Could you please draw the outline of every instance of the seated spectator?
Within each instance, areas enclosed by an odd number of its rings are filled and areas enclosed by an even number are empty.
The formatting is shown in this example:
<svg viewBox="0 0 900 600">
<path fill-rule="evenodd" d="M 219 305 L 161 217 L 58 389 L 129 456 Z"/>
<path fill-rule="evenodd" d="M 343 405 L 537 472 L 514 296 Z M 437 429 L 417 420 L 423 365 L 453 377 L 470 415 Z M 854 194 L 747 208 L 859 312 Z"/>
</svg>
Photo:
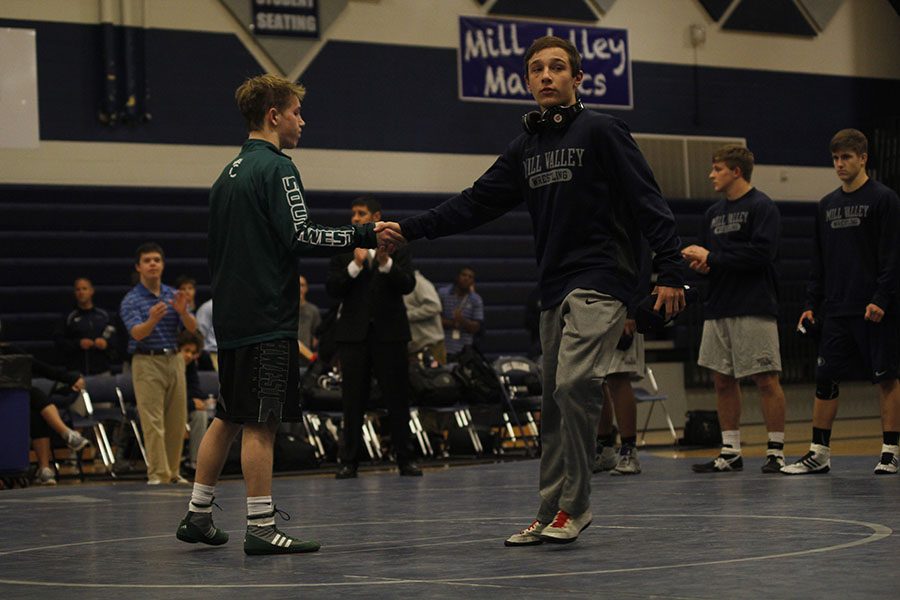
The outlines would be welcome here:
<svg viewBox="0 0 900 600">
<path fill-rule="evenodd" d="M 185 362 L 186 394 L 188 417 L 187 421 L 189 426 L 189 454 L 188 467 L 195 472 L 200 444 L 209 424 L 209 413 L 207 412 L 206 399 L 201 389 L 198 371 L 198 359 L 203 350 L 203 339 L 200 334 L 184 330 L 178 335 L 177 342 L 178 349 Z"/>
<path fill-rule="evenodd" d="M 205 302 L 197 309 L 196 316 L 198 332 L 202 336 L 205 343 L 201 356 L 201 362 L 204 358 L 208 358 L 214 370 L 218 372 L 218 355 L 216 338 L 213 326 L 213 300 L 211 299 Z"/>
<path fill-rule="evenodd" d="M 475 335 L 480 331 L 484 318 L 483 300 L 474 290 L 475 278 L 474 270 L 469 267 L 462 267 L 458 273 L 454 283 L 440 289 L 439 293 L 442 306 L 442 324 L 444 329 L 446 350 L 448 357 L 452 362 L 452 357 L 460 352 L 464 346 L 473 345 Z"/>
<path fill-rule="evenodd" d="M 181 275 L 176 278 L 175 284 L 175 288 L 183 293 L 187 297 L 188 309 L 191 314 L 196 314 L 197 309 L 196 304 L 196 280 L 193 278 L 186 275 Z"/>
<path fill-rule="evenodd" d="M 440 298 L 433 284 L 417 270 L 415 270 L 415 287 L 413 291 L 403 297 L 407 312 L 412 338 L 407 347 L 412 361 L 417 362 L 419 353 L 426 355 L 441 365 L 447 364 L 447 356 L 443 326 L 441 317 L 442 307 Z M 432 360 L 426 360 L 429 364 Z"/>
<path fill-rule="evenodd" d="M 57 330 L 55 342 L 60 358 L 67 369 L 88 375 L 105 374 L 109 373 L 117 342 L 116 329 L 109 313 L 93 304 L 94 289 L 90 280 L 86 278 L 77 278 L 74 283 L 74 294 L 77 306 L 63 320 Z"/>
<path fill-rule="evenodd" d="M 314 334 L 322 321 L 321 312 L 317 306 L 307 301 L 308 285 L 306 278 L 302 274 L 299 278 L 300 298 L 300 316 L 298 330 L 298 338 L 300 345 L 300 366 L 307 366 L 314 360 L 318 347 L 318 340 Z"/>
<path fill-rule="evenodd" d="M 30 431 L 32 446 L 38 460 L 38 467 L 35 477 L 36 482 L 43 485 L 56 485 L 55 471 L 49 466 L 52 458 L 51 436 L 54 431 L 63 439 L 71 450 L 78 451 L 91 443 L 78 432 L 69 428 L 64 422 L 56 406 L 50 401 L 45 393 L 33 385 L 30 389 Z M 83 391 L 85 383 L 80 374 L 47 364 L 38 360 L 32 359 L 32 375 L 63 383 L 74 391 Z M 6 344 L 0 344 L 0 354 L 29 354 L 25 350 Z"/>
</svg>

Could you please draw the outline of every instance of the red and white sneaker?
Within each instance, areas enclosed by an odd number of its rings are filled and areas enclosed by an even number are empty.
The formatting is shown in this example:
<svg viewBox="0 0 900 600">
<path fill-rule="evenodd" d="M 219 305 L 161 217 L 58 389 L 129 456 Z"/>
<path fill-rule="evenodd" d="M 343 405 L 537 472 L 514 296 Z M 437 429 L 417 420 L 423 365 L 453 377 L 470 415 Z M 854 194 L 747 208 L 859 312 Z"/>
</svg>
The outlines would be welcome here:
<svg viewBox="0 0 900 600">
<path fill-rule="evenodd" d="M 540 532 L 540 539 L 545 542 L 562 544 L 574 542 L 578 537 L 581 532 L 589 526 L 592 520 L 592 512 L 588 510 L 577 516 L 572 516 L 564 511 L 560 510 L 556 515 L 553 521 Z"/>
</svg>

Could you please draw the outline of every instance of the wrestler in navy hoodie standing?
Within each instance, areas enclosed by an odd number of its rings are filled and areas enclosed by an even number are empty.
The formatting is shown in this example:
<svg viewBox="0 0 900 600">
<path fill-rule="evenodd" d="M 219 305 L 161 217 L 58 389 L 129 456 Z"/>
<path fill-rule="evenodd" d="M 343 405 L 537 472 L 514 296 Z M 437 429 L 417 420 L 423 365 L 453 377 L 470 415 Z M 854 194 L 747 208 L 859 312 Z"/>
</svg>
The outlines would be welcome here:
<svg viewBox="0 0 900 600">
<path fill-rule="evenodd" d="M 524 117 L 526 132 L 514 139 L 492 167 L 469 189 L 426 212 L 397 223 L 385 223 L 380 229 L 393 230 L 398 243 L 423 237 L 436 238 L 468 230 L 503 215 L 524 200 L 532 218 L 542 306 L 540 332 L 543 354 L 542 454 L 540 472 L 540 509 L 531 525 L 505 541 L 510 546 L 572 542 L 591 521 L 589 494 L 595 435 L 602 402 L 602 384 L 624 325 L 627 304 L 638 282 L 642 234 L 653 249 L 660 293 L 657 306 L 672 315 L 683 309 L 684 299 L 679 240 L 672 214 L 624 121 L 584 109 L 575 94 L 583 76 L 577 50 L 566 40 L 549 36 L 537 39 L 524 55 L 528 87 L 541 109 Z"/>
<path fill-rule="evenodd" d="M 842 186 L 824 197 L 818 205 L 810 280 L 808 285 L 806 310 L 801 314 L 798 329 L 812 323 L 822 327 L 817 361 L 812 440 L 809 451 L 796 462 L 783 468 L 782 472 L 789 475 L 824 473 L 830 470 L 830 436 L 838 408 L 839 382 L 852 374 L 854 366 L 862 366 L 879 391 L 882 421 L 883 443 L 879 460 L 874 469 L 875 475 L 896 474 L 900 468 L 900 384 L 898 380 L 900 357 L 900 246 L 900 199 L 895 191 L 869 178 L 866 169 L 868 144 L 864 133 L 854 129 L 844 129 L 834 135 L 830 147 L 835 170 Z"/>
</svg>

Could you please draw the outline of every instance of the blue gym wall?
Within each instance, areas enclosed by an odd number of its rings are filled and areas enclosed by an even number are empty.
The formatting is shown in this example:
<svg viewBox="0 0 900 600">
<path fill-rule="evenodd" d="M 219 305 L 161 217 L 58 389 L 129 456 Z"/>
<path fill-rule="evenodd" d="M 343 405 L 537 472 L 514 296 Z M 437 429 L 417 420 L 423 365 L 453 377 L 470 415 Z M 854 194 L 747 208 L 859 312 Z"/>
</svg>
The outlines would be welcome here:
<svg viewBox="0 0 900 600">
<path fill-rule="evenodd" d="M 233 34 L 147 29 L 147 76 L 151 91 L 149 107 L 154 119 L 147 124 L 109 128 L 96 119 L 101 93 L 100 30 L 98 25 L 0 20 L 0 27 L 36 28 L 41 139 L 46 140 L 232 145 L 245 134 L 233 104 L 234 83 L 262 69 Z M 833 132 L 850 124 L 866 131 L 899 110 L 900 80 L 683 65 L 637 61 L 633 63 L 635 109 L 618 112 L 636 132 L 747 137 L 749 147 L 768 164 L 828 166 L 827 143 Z M 456 50 L 450 49 L 336 41 L 326 43 L 300 79 L 310 89 L 303 113 L 310 126 L 304 131 L 303 148 L 497 154 L 517 131 L 523 106 L 462 102 L 457 99 Z M 694 76 L 700 91 L 695 113 Z"/>
</svg>

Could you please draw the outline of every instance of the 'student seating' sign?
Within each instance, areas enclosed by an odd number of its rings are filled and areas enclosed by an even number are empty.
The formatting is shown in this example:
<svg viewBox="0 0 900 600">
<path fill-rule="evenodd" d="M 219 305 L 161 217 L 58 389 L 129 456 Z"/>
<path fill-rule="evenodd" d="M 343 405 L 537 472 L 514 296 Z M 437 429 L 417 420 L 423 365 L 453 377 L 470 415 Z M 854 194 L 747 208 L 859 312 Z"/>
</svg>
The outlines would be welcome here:
<svg viewBox="0 0 900 600">
<path fill-rule="evenodd" d="M 318 0 L 251 0 L 253 12 L 253 34 L 258 35 L 287 36 L 296 37 L 319 38 Z"/>
</svg>

